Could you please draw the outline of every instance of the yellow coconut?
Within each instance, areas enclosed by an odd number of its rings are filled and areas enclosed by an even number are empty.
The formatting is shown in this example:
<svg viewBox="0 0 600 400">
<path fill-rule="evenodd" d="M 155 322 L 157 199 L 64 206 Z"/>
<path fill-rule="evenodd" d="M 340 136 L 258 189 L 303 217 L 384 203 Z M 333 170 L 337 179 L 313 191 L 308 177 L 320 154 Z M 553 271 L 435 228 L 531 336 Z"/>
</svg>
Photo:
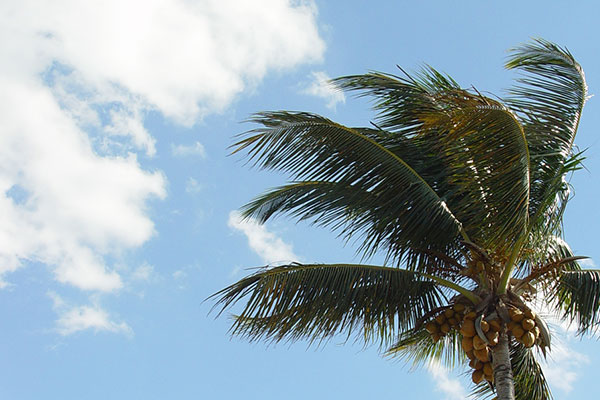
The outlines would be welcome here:
<svg viewBox="0 0 600 400">
<path fill-rule="evenodd" d="M 501 329 L 501 322 L 497 319 L 493 319 L 489 321 L 488 321 L 491 330 L 495 332 L 499 332 Z"/>
<path fill-rule="evenodd" d="M 477 315 L 474 311 L 470 311 L 472 312 L 467 313 L 464 318 L 468 320 L 474 320 L 477 316 Z"/>
<path fill-rule="evenodd" d="M 514 337 L 519 338 L 521 338 L 525 332 L 523 328 L 519 325 L 516 325 L 511 331 Z"/>
<path fill-rule="evenodd" d="M 450 332 L 451 328 L 449 324 L 447 323 L 445 323 L 441 325 L 440 329 L 442 333 L 446 334 Z"/>
<path fill-rule="evenodd" d="M 468 319 L 464 321 L 460 330 L 460 333 L 464 336 L 469 337 L 473 337 L 475 334 L 475 330 L 474 321 L 469 319 Z"/>
<path fill-rule="evenodd" d="M 536 315 L 532 310 L 528 309 L 527 308 L 524 312 L 525 317 L 530 319 L 535 320 Z"/>
<path fill-rule="evenodd" d="M 540 334 L 540 328 L 536 325 L 532 331 L 531 332 L 533 333 L 536 340 L 539 338 Z"/>
<path fill-rule="evenodd" d="M 526 318 L 521 321 L 521 326 L 522 326 L 524 330 L 528 331 L 532 330 L 535 326 L 535 321 L 529 318 Z"/>
<path fill-rule="evenodd" d="M 472 374 L 472 379 L 473 383 L 478 384 L 483 380 L 483 378 L 484 374 L 482 370 L 474 370 Z"/>
<path fill-rule="evenodd" d="M 475 359 L 471 359 L 469 363 L 469 367 L 471 367 L 473 369 L 481 369 L 483 365 L 480 360 Z M 480 365 L 480 368 L 477 368 L 478 365 Z"/>
<path fill-rule="evenodd" d="M 481 350 L 486 347 L 487 344 L 477 335 L 473 337 L 473 348 L 476 350 Z"/>
<path fill-rule="evenodd" d="M 510 321 L 507 325 L 508 332 L 509 331 L 513 331 L 511 330 L 515 329 L 513 328 L 519 324 L 513 321 Z"/>
<path fill-rule="evenodd" d="M 477 359 L 483 362 L 485 362 L 489 361 L 489 351 L 487 347 L 482 348 L 484 349 L 478 350 L 474 350 L 474 354 Z"/>
<path fill-rule="evenodd" d="M 432 321 L 428 323 L 427 323 L 425 327 L 427 331 L 431 334 L 433 334 L 439 332 L 439 328 L 440 328 L 438 324 Z"/>
<path fill-rule="evenodd" d="M 488 322 L 482 319 L 480 325 L 481 329 L 484 333 L 489 331 L 490 327 Z"/>
<path fill-rule="evenodd" d="M 463 337 L 462 342 L 462 347 L 465 352 L 469 352 L 469 351 L 473 350 L 473 342 L 472 338 L 468 337 Z"/>
<path fill-rule="evenodd" d="M 522 337 L 521 339 L 523 343 L 526 347 L 532 347 L 535 341 L 535 337 L 533 333 L 531 332 L 526 332 Z"/>
<path fill-rule="evenodd" d="M 460 303 L 456 303 L 453 308 L 455 312 L 462 313 L 465 309 L 465 305 Z"/>
<path fill-rule="evenodd" d="M 499 333 L 494 331 L 490 331 L 486 333 L 486 336 L 489 342 L 492 347 L 498 344 L 499 338 Z"/>
<path fill-rule="evenodd" d="M 509 315 L 511 320 L 517 322 L 521 322 L 525 317 L 522 311 L 518 309 L 514 308 L 510 308 L 512 309 L 509 309 Z"/>
<path fill-rule="evenodd" d="M 492 376 L 493 374 L 493 367 L 491 363 L 490 362 L 483 364 L 483 368 L 484 374 L 488 376 Z"/>
</svg>

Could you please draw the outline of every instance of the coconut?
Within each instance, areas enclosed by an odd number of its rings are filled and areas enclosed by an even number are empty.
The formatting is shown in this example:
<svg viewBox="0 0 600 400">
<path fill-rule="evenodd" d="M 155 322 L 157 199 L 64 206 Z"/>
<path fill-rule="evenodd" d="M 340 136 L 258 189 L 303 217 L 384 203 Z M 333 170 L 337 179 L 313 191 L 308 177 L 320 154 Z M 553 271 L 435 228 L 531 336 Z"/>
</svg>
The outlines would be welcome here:
<svg viewBox="0 0 600 400">
<path fill-rule="evenodd" d="M 523 328 L 519 325 L 516 325 L 512 330 L 512 332 L 513 336 L 517 338 L 521 338 L 525 332 Z"/>
<path fill-rule="evenodd" d="M 482 370 L 474 370 L 472 374 L 472 379 L 473 383 L 478 384 L 483 380 L 483 376 L 484 374 Z"/>
<path fill-rule="evenodd" d="M 450 332 L 451 328 L 449 324 L 447 323 L 445 323 L 441 325 L 440 329 L 442 333 L 446 334 Z"/>
<path fill-rule="evenodd" d="M 464 318 L 468 320 L 474 320 L 477 316 L 477 315 L 474 311 L 470 311 L 472 312 L 467 313 Z"/>
<path fill-rule="evenodd" d="M 531 332 L 526 332 L 522 337 L 521 339 L 523 343 L 526 347 L 532 347 L 535 341 L 535 337 L 533 333 Z"/>
<path fill-rule="evenodd" d="M 527 308 L 524 312 L 525 317 L 530 319 L 535 320 L 536 315 L 532 310 L 528 309 Z"/>
<path fill-rule="evenodd" d="M 474 354 L 474 350 L 469 350 L 471 351 L 466 351 L 465 353 L 468 358 L 472 361 L 477 360 L 477 359 Z"/>
<path fill-rule="evenodd" d="M 540 337 L 540 332 L 541 332 L 539 327 L 536 325 L 532 331 L 532 333 L 533 333 L 536 340 Z"/>
<path fill-rule="evenodd" d="M 478 350 L 474 350 L 474 354 L 477 358 L 479 360 L 483 362 L 485 362 L 489 361 L 489 349 L 486 347 L 482 348 L 484 349 Z"/>
<path fill-rule="evenodd" d="M 435 317 L 436 322 L 440 325 L 442 325 L 446 320 L 446 319 L 443 313 L 441 313 Z"/>
<path fill-rule="evenodd" d="M 483 370 L 485 375 L 488 376 L 492 376 L 493 374 L 493 367 L 491 363 L 490 362 L 486 362 L 488 363 L 483 364 Z"/>
<path fill-rule="evenodd" d="M 525 317 L 523 313 L 523 312 L 518 309 L 514 308 L 510 308 L 512 309 L 509 309 L 509 316 L 511 320 L 517 322 L 521 322 Z"/>
<path fill-rule="evenodd" d="M 495 332 L 499 332 L 501 329 L 501 322 L 497 319 L 493 319 L 489 321 L 488 321 L 491 330 Z"/>
<path fill-rule="evenodd" d="M 468 337 L 463 337 L 462 342 L 462 347 L 465 352 L 469 352 L 469 351 L 473 350 L 473 342 L 472 338 Z"/>
<path fill-rule="evenodd" d="M 453 316 L 455 312 L 454 311 L 452 308 L 447 308 L 444 312 L 445 317 L 448 318 L 452 317 Z"/>
<path fill-rule="evenodd" d="M 492 347 L 498 344 L 499 338 L 499 333 L 494 331 L 490 331 L 486 333 L 486 338 L 487 338 L 489 343 Z"/>
<path fill-rule="evenodd" d="M 441 339 L 442 335 L 443 334 L 437 333 L 435 333 L 431 335 L 433 342 L 436 343 Z"/>
<path fill-rule="evenodd" d="M 475 336 L 474 336 L 472 340 L 473 344 L 473 348 L 476 350 L 481 350 L 486 347 L 487 344 L 477 335 Z"/>
<path fill-rule="evenodd" d="M 482 319 L 480 323 L 480 325 L 481 329 L 484 333 L 489 331 L 490 327 L 488 322 Z"/>
<path fill-rule="evenodd" d="M 469 367 L 473 368 L 474 369 L 480 369 L 482 368 L 477 368 L 478 364 L 482 366 L 483 365 L 480 360 L 475 359 L 471 359 L 469 363 Z"/>
<path fill-rule="evenodd" d="M 460 303 L 456 303 L 453 308 L 455 312 L 462 313 L 465 309 L 465 305 Z"/>
<path fill-rule="evenodd" d="M 458 323 L 459 321 L 454 317 L 452 317 L 447 319 L 447 323 L 451 325 L 451 326 L 455 326 L 459 324 Z"/>
<path fill-rule="evenodd" d="M 462 325 L 460 332 L 463 336 L 469 337 L 473 337 L 475 334 L 475 330 L 474 321 L 472 320 L 465 320 Z"/>
<path fill-rule="evenodd" d="M 508 331 L 512 331 L 514 328 L 514 327 L 518 325 L 516 322 L 512 321 L 510 321 L 507 325 L 507 327 Z"/>
<path fill-rule="evenodd" d="M 492 383 L 494 382 L 494 378 L 493 374 L 489 375 L 486 375 L 484 374 L 485 379 L 489 382 Z"/>
<path fill-rule="evenodd" d="M 427 331 L 431 334 L 433 334 L 439 332 L 439 328 L 440 328 L 438 324 L 432 321 L 428 323 L 427 323 L 425 327 Z"/>
<path fill-rule="evenodd" d="M 531 331 L 535 326 L 535 321 L 531 319 L 527 318 L 526 318 L 521 321 L 521 325 L 525 331 Z"/>
</svg>

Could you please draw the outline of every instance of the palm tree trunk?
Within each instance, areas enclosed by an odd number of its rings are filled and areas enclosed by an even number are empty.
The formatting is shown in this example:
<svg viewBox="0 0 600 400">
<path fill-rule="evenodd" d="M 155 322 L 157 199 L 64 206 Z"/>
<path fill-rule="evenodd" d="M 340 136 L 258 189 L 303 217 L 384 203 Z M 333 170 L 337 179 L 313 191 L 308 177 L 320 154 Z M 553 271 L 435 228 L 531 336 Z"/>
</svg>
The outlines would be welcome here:
<svg viewBox="0 0 600 400">
<path fill-rule="evenodd" d="M 494 373 L 494 380 L 497 392 L 497 400 L 515 400 L 514 386 L 514 382 L 509 351 L 509 339 L 505 330 L 503 330 L 500 335 L 498 344 L 492 348 L 493 365 Z"/>
</svg>

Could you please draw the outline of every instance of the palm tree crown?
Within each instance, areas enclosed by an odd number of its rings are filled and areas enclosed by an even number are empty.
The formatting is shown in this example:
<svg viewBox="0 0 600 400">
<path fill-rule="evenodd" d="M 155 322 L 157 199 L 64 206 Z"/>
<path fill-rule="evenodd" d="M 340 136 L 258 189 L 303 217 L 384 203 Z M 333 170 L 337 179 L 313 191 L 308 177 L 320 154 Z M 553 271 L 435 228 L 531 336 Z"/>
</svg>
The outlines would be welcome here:
<svg viewBox="0 0 600 400">
<path fill-rule="evenodd" d="M 213 295 L 222 311 L 244 298 L 248 300 L 232 326 L 232 332 L 250 339 L 319 341 L 341 332 L 381 344 L 388 352 L 419 364 L 436 357 L 447 361 L 470 362 L 478 395 L 485 396 L 496 390 L 500 399 L 547 399 L 551 396 L 534 348 L 546 355 L 551 335 L 543 319 L 532 309 L 539 303 L 578 325 L 580 334 L 594 333 L 600 319 L 600 271 L 581 269 L 562 236 L 561 223 L 570 190 L 565 177 L 580 166 L 582 160 L 573 143 L 586 97 L 584 72 L 567 50 L 540 39 L 513 49 L 506 66 L 522 73 L 506 99 L 490 98 L 473 89 L 462 89 L 452 78 L 428 67 L 417 75 L 372 73 L 338 78 L 333 81 L 339 88 L 372 97 L 377 116 L 371 127 L 348 127 L 311 113 L 279 111 L 258 113 L 250 119 L 259 126 L 243 135 L 234 146 L 234 152 L 245 151 L 250 161 L 261 168 L 286 171 L 293 181 L 266 193 L 244 206 L 243 215 L 265 223 L 272 215 L 285 213 L 338 231 L 342 237 L 355 240 L 365 258 L 382 251 L 386 256 L 384 266 L 357 264 L 294 264 L 264 268 Z"/>
</svg>

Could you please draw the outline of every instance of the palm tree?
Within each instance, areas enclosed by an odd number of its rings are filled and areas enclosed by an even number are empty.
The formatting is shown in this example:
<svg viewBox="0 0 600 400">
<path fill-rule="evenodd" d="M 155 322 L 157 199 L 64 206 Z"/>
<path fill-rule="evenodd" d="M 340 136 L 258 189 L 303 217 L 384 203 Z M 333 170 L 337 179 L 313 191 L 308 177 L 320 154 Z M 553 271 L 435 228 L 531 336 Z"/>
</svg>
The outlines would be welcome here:
<svg viewBox="0 0 600 400">
<path fill-rule="evenodd" d="M 398 76 L 376 72 L 334 79 L 339 88 L 373 97 L 377 117 L 370 127 L 346 127 L 321 116 L 303 112 L 262 112 L 250 118 L 259 127 L 246 133 L 233 146 L 235 152 L 246 151 L 248 160 L 261 168 L 286 171 L 292 175 L 292 182 L 261 195 L 243 208 L 243 215 L 263 223 L 276 214 L 286 214 L 336 230 L 343 238 L 354 241 L 365 260 L 377 253 L 386 255 L 384 265 L 348 264 L 293 264 L 263 268 L 213 295 L 221 312 L 246 297 L 246 304 L 233 321 L 232 333 L 253 340 L 298 340 L 321 341 L 340 333 L 382 345 L 388 353 L 419 364 L 434 359 L 469 364 L 473 370 L 474 392 L 484 398 L 496 390 L 498 399 L 547 399 L 552 396 L 537 359 L 550 348 L 551 333 L 534 308 L 542 306 L 577 324 L 580 334 L 594 333 L 600 319 L 600 271 L 582 269 L 562 236 L 562 216 L 569 197 L 568 174 L 580 168 L 582 158 L 573 143 L 586 97 L 586 84 L 582 69 L 567 50 L 544 40 L 535 40 L 512 50 L 506 67 L 522 73 L 505 100 L 483 95 L 475 89 L 462 89 L 453 79 L 427 66 L 420 74 Z"/>
</svg>

